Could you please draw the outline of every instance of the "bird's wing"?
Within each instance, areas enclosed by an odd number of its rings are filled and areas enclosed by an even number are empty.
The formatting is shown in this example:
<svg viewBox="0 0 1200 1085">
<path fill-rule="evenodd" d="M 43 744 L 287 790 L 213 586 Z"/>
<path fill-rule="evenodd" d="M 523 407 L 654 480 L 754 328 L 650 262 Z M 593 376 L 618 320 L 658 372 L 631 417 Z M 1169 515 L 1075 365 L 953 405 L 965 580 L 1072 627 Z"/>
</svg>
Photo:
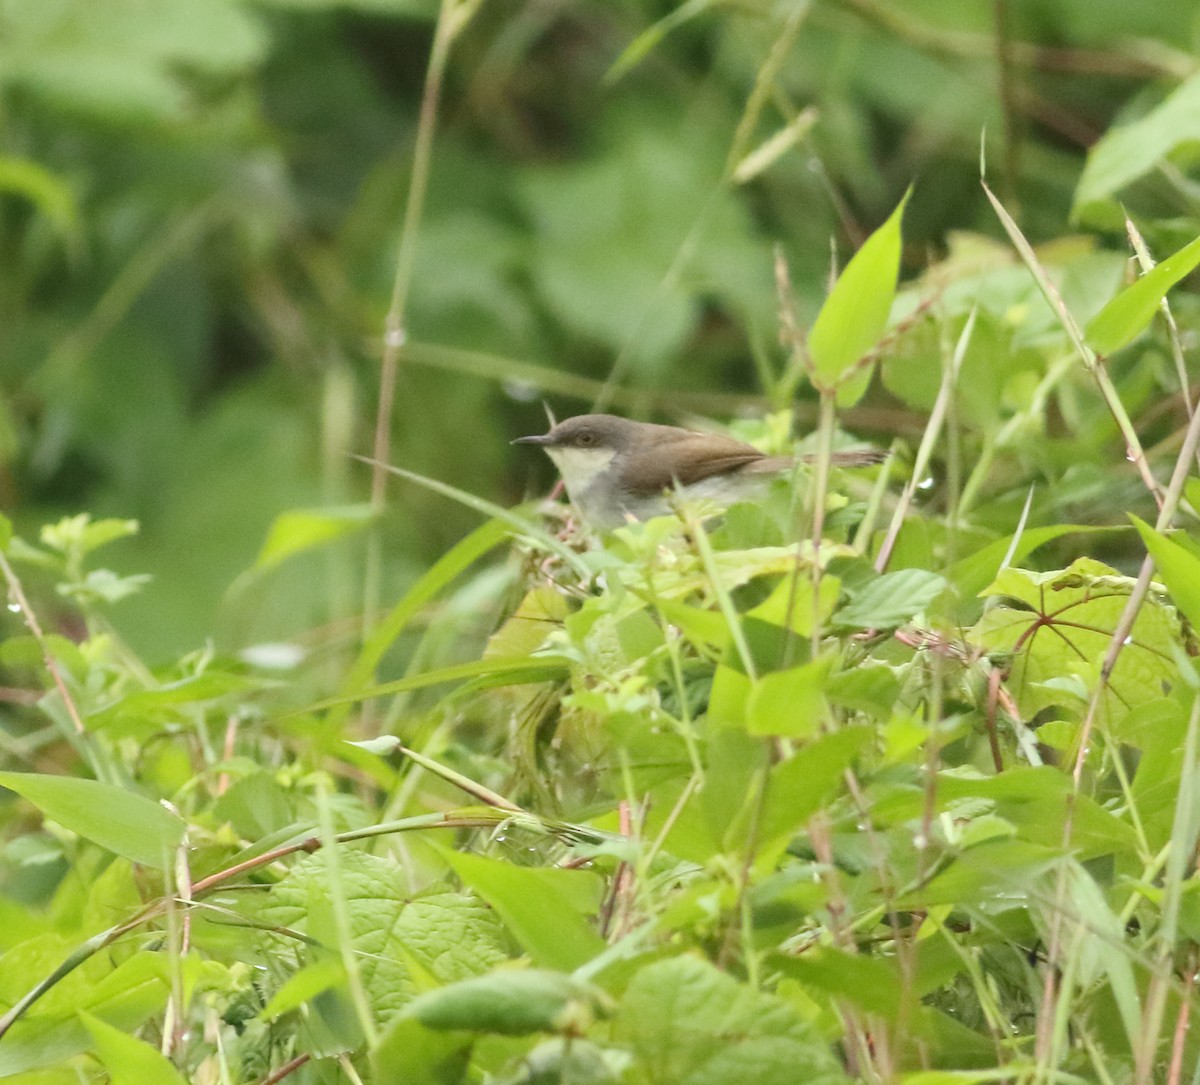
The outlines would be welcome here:
<svg viewBox="0 0 1200 1085">
<path fill-rule="evenodd" d="M 697 433 L 684 436 L 663 445 L 661 457 L 654 459 L 652 469 L 646 470 L 646 457 L 641 457 L 637 479 L 631 478 L 627 469 L 623 473 L 622 482 L 629 491 L 642 496 L 655 495 L 672 488 L 677 480 L 680 485 L 687 486 L 711 477 L 763 462 L 778 463 L 781 470 L 788 462 L 769 457 L 757 449 L 731 438 Z"/>
</svg>

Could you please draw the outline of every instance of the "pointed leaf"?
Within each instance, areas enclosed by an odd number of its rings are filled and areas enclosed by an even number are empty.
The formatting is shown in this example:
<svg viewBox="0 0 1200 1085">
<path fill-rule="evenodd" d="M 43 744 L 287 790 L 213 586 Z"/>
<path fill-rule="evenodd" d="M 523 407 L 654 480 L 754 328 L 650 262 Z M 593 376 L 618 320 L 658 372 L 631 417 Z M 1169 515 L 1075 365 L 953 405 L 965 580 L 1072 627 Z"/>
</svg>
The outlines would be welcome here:
<svg viewBox="0 0 1200 1085">
<path fill-rule="evenodd" d="M 146 866 L 162 868 L 168 865 L 183 836 L 186 823 L 158 803 L 142 795 L 94 780 L 28 773 L 0 772 L 0 785 L 20 794 L 40 810 L 47 818 L 119 855 Z"/>
<path fill-rule="evenodd" d="M 816 318 L 808 342 L 813 371 L 813 383 L 820 390 L 829 392 L 854 375 L 857 363 L 879 340 L 886 326 L 895 295 L 901 255 L 901 219 L 911 193 L 910 189 L 885 223 L 870 236 L 839 277 Z"/>
<path fill-rule="evenodd" d="M 1086 341 L 1100 356 L 1110 355 L 1125 346 L 1145 330 L 1152 320 L 1168 290 L 1200 264 L 1200 236 L 1160 263 L 1112 298 L 1088 324 L 1086 330 Z"/>
<path fill-rule="evenodd" d="M 112 1085 L 141 1085 L 152 1082 L 156 1085 L 184 1085 L 185 1080 L 173 1064 L 155 1048 L 88 1013 L 81 1011 L 79 1015 L 92 1037 L 95 1053 L 108 1071 L 108 1078 Z"/>
<path fill-rule="evenodd" d="M 271 525 L 255 563 L 255 568 L 259 570 L 272 568 L 297 554 L 329 543 L 362 529 L 372 522 L 376 514 L 375 510 L 369 503 L 346 506 L 287 510 L 277 515 Z"/>
<path fill-rule="evenodd" d="M 1159 575 L 1167 586 L 1173 601 L 1195 629 L 1200 629 L 1200 561 L 1190 552 L 1164 536 L 1132 514 L 1130 518 L 1141 535 L 1146 548 L 1155 562 Z"/>
<path fill-rule="evenodd" d="M 574 969 L 604 950 L 604 941 L 591 926 L 588 918 L 598 903 L 599 884 L 594 875 L 581 871 L 513 866 L 509 863 L 463 853 L 449 853 L 446 858 L 457 874 L 493 908 L 535 962 L 550 968 Z"/>
</svg>

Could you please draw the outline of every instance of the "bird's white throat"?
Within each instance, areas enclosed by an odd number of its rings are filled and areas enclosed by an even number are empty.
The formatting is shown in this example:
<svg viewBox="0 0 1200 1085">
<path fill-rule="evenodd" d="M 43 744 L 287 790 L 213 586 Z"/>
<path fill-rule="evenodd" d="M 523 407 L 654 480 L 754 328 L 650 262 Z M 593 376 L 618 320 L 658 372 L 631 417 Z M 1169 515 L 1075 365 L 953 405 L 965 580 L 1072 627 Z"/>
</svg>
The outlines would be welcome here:
<svg viewBox="0 0 1200 1085">
<path fill-rule="evenodd" d="M 586 448 L 556 447 L 550 446 L 545 449 L 558 470 L 569 493 L 575 501 L 610 465 L 617 454 L 614 448 Z"/>
</svg>

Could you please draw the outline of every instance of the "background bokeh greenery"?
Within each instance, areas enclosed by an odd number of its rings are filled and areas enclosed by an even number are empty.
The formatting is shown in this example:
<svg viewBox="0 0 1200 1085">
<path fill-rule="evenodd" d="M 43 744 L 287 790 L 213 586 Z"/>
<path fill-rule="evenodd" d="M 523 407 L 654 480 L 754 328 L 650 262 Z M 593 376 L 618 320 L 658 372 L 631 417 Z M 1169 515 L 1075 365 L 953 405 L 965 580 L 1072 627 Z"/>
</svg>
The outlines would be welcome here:
<svg viewBox="0 0 1200 1085">
<path fill-rule="evenodd" d="M 1119 123 L 1145 116 L 1194 73 L 1199 16 L 1192 0 L 994 0 L 824 0 L 735 4 L 482 2 L 451 47 L 405 329 L 413 346 L 402 364 L 394 416 L 393 462 L 507 503 L 548 484 L 545 465 L 514 454 L 507 440 L 543 426 L 531 364 L 560 377 L 551 401 L 561 415 L 589 407 L 606 379 L 632 412 L 680 421 L 691 408 L 728 416 L 761 390 L 755 361 L 779 356 L 773 250 L 786 254 L 802 321 L 823 297 L 833 244 L 840 263 L 917 182 L 905 223 L 905 274 L 912 276 L 944 259 L 954 232 L 1001 233 L 978 183 L 982 149 L 992 184 L 1035 243 L 1086 227 L 1119 249 L 1091 269 L 1116 284 L 1125 250 L 1114 195 L 1152 221 L 1147 233 L 1167 251 L 1196 232 L 1197 190 L 1187 175 L 1200 126 L 1185 102 L 1124 156 L 1124 171 L 1080 190 L 1088 149 Z M 282 509 L 364 501 L 369 476 L 346 452 L 370 450 L 381 344 L 437 6 L 427 0 L 105 0 L 4 0 L 0 15 L 0 496 L 22 530 L 79 509 L 140 520 L 143 532 L 113 560 L 156 577 L 154 593 L 125 601 L 116 615 L 125 634 L 152 658 L 165 658 L 214 634 L 233 645 L 302 633 L 360 608 L 361 539 L 292 562 L 221 602 Z M 387 591 L 397 590 L 473 523 L 473 513 L 411 487 L 394 485 L 386 523 Z M 878 441 L 909 428 L 921 396 L 877 387 L 846 423 Z M 729 167 L 809 107 L 818 111 L 811 131 L 751 182 L 732 183 Z M 1070 445 L 1074 469 L 1112 458 L 1110 430 Z M 1093 475 L 1072 500 L 1087 511 Z"/>
</svg>

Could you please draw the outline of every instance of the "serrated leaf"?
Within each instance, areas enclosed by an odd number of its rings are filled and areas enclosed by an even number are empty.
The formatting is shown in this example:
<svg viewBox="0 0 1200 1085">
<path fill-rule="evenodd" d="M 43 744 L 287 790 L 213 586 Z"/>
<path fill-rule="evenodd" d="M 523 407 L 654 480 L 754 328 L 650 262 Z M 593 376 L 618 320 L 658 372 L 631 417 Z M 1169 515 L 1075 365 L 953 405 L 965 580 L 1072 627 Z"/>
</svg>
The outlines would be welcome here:
<svg viewBox="0 0 1200 1085">
<path fill-rule="evenodd" d="M 1110 300 L 1088 324 L 1085 331 L 1086 341 L 1099 356 L 1111 355 L 1132 341 L 1150 324 L 1168 290 L 1200 264 L 1200 236 L 1140 277 Z"/>
<path fill-rule="evenodd" d="M 947 583 L 943 576 L 921 569 L 904 569 L 877 577 L 855 591 L 849 602 L 834 613 L 831 622 L 840 627 L 885 629 L 894 628 L 909 620 L 926 607 L 945 590 Z"/>
<path fill-rule="evenodd" d="M 506 959 L 504 934 L 494 914 L 476 898 L 449 891 L 433 891 L 414 897 L 402 868 L 392 859 L 347 849 L 338 856 L 341 895 L 347 908 L 351 946 L 360 959 L 360 975 L 378 1020 L 388 1020 L 418 990 L 410 969 L 414 966 L 445 984 L 480 973 Z M 276 887 L 255 918 L 322 938 L 326 916 L 314 914 L 313 901 L 329 899 L 329 870 L 324 857 L 318 854 L 302 859 Z"/>
<path fill-rule="evenodd" d="M 633 976 L 622 998 L 613 1027 L 616 1039 L 634 1052 L 637 1072 L 630 1078 L 646 1085 L 727 1085 L 734 1082 L 752 1082 L 756 1085 L 839 1085 L 846 1080 L 823 1038 L 784 1000 L 746 987 L 698 957 L 686 956 L 646 965 Z"/>
<path fill-rule="evenodd" d="M 853 375 L 859 361 L 879 340 L 886 326 L 895 296 L 901 256 L 901 218 L 911 194 L 910 188 L 884 224 L 870 236 L 839 276 L 817 316 L 808 339 L 814 385 L 820 390 L 832 391 Z"/>
<path fill-rule="evenodd" d="M 20 794 L 40 810 L 44 816 L 85 838 L 134 862 L 154 868 L 164 868 L 173 861 L 175 850 L 182 840 L 186 825 L 180 818 L 149 798 L 106 783 L 87 779 L 28 773 L 0 772 L 0 785 Z"/>
</svg>

